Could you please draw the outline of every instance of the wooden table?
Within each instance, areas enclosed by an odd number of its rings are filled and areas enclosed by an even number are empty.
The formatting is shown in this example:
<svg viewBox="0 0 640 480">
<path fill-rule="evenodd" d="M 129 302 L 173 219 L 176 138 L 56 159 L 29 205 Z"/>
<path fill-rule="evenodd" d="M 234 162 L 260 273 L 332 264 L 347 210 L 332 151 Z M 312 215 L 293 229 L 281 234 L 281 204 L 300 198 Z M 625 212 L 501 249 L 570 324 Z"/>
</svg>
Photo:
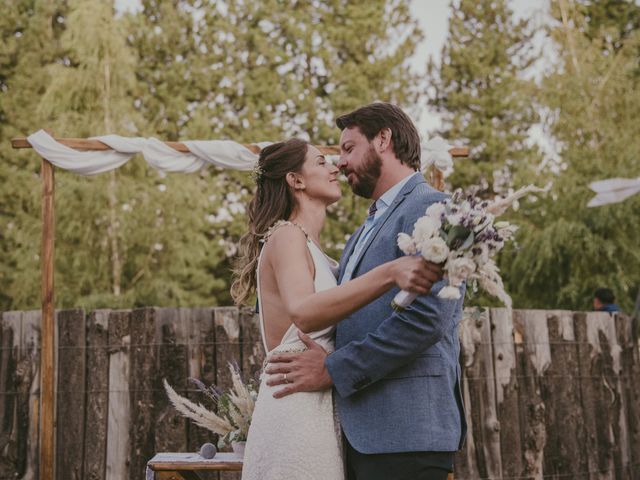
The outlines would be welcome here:
<svg viewBox="0 0 640 480">
<path fill-rule="evenodd" d="M 243 464 L 242 457 L 235 453 L 218 452 L 212 459 L 205 459 L 197 453 L 158 453 L 147 463 L 146 474 L 146 480 L 201 480 L 198 471 L 206 471 L 210 472 L 215 471 L 241 471 Z"/>
</svg>

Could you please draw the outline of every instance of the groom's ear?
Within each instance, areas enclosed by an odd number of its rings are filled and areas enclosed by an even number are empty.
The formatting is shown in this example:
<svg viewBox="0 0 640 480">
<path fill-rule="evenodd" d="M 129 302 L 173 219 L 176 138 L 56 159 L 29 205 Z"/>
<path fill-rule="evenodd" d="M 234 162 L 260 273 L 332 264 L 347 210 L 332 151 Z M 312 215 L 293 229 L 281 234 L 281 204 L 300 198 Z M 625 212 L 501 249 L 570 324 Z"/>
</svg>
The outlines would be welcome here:
<svg viewBox="0 0 640 480">
<path fill-rule="evenodd" d="M 301 190 L 305 189 L 305 185 L 301 175 L 293 172 L 288 172 L 285 177 L 288 184 L 292 189 L 297 190 Z"/>
<path fill-rule="evenodd" d="M 373 141 L 374 147 L 378 153 L 382 153 L 388 149 L 391 145 L 392 136 L 392 132 L 390 128 L 382 128 L 376 136 Z"/>
</svg>

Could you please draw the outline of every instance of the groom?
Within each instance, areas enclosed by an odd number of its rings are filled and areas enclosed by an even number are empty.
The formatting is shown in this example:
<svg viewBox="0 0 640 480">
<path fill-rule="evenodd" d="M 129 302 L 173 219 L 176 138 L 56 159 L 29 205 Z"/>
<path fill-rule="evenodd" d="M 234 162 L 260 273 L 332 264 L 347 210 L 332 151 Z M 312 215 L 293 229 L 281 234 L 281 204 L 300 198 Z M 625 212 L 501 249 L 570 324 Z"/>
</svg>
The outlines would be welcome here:
<svg viewBox="0 0 640 480">
<path fill-rule="evenodd" d="M 453 466 L 453 454 L 461 447 L 466 431 L 466 425 L 459 383 L 460 379 L 458 325 L 461 319 L 463 300 L 442 300 L 435 295 L 444 286 L 441 280 L 432 285 L 431 294 L 419 296 L 405 311 L 394 311 L 390 304 L 398 289 L 392 290 L 340 322 L 336 331 L 336 351 L 329 355 L 305 335 L 300 336 L 309 348 L 303 353 L 274 355 L 267 370 L 270 385 L 287 384 L 274 396 L 281 397 L 296 392 L 335 388 L 339 416 L 346 441 L 348 479 L 352 480 L 424 479 L 435 480 L 446 479 Z M 447 197 L 429 186 L 420 172 L 420 142 L 417 130 L 406 114 L 397 106 L 385 103 L 374 103 L 337 118 L 336 124 L 341 130 L 339 167 L 346 176 L 354 194 L 373 200 L 367 219 L 348 241 L 340 261 L 339 282 L 343 283 L 401 255 L 396 239 L 399 232 L 411 233 L 415 222 L 431 204 Z M 442 276 L 437 266 L 431 265 L 432 269 Z"/>
</svg>

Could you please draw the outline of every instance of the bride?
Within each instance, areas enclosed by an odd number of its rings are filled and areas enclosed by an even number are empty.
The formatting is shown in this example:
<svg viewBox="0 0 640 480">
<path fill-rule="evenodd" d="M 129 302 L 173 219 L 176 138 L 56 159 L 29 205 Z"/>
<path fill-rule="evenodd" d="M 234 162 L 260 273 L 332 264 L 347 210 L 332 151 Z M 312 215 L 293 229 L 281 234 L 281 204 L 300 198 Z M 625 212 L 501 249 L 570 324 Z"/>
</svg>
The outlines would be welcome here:
<svg viewBox="0 0 640 480">
<path fill-rule="evenodd" d="M 429 278 L 432 274 L 426 262 L 419 257 L 405 256 L 384 264 L 338 287 L 336 281 L 338 263 L 323 254 L 319 240 L 326 216 L 326 208 L 340 199 L 341 190 L 337 180 L 338 170 L 314 146 L 296 138 L 270 145 L 261 151 L 256 172 L 257 191 L 248 208 L 249 229 L 240 242 L 240 258 L 231 292 L 237 305 L 247 301 L 255 291 L 258 299 L 261 335 L 268 359 L 274 353 L 303 351 L 307 348 L 303 341 L 310 337 L 329 353 L 334 350 L 333 337 L 334 324 L 369 303 L 395 286 L 421 294 L 428 294 Z M 264 374 L 248 437 L 245 453 L 242 480 L 341 480 L 345 478 L 339 425 L 334 413 L 332 390 L 297 393 L 277 400 L 272 396 L 276 388 L 268 386 Z"/>
</svg>

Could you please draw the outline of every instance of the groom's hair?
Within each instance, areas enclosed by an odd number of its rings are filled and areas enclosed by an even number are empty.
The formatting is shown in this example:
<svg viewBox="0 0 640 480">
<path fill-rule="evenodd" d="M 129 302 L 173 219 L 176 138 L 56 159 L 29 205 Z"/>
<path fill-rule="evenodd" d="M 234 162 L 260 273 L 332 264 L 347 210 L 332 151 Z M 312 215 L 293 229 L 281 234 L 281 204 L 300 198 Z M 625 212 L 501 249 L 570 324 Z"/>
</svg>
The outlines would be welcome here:
<svg viewBox="0 0 640 480">
<path fill-rule="evenodd" d="M 420 157 L 421 153 L 419 133 L 411 120 L 398 106 L 388 103 L 377 102 L 359 108 L 336 119 L 336 125 L 342 130 L 352 127 L 358 127 L 364 136 L 371 142 L 382 129 L 390 128 L 392 136 L 392 148 L 397 158 L 403 163 L 418 171 L 421 164 Z"/>
</svg>

